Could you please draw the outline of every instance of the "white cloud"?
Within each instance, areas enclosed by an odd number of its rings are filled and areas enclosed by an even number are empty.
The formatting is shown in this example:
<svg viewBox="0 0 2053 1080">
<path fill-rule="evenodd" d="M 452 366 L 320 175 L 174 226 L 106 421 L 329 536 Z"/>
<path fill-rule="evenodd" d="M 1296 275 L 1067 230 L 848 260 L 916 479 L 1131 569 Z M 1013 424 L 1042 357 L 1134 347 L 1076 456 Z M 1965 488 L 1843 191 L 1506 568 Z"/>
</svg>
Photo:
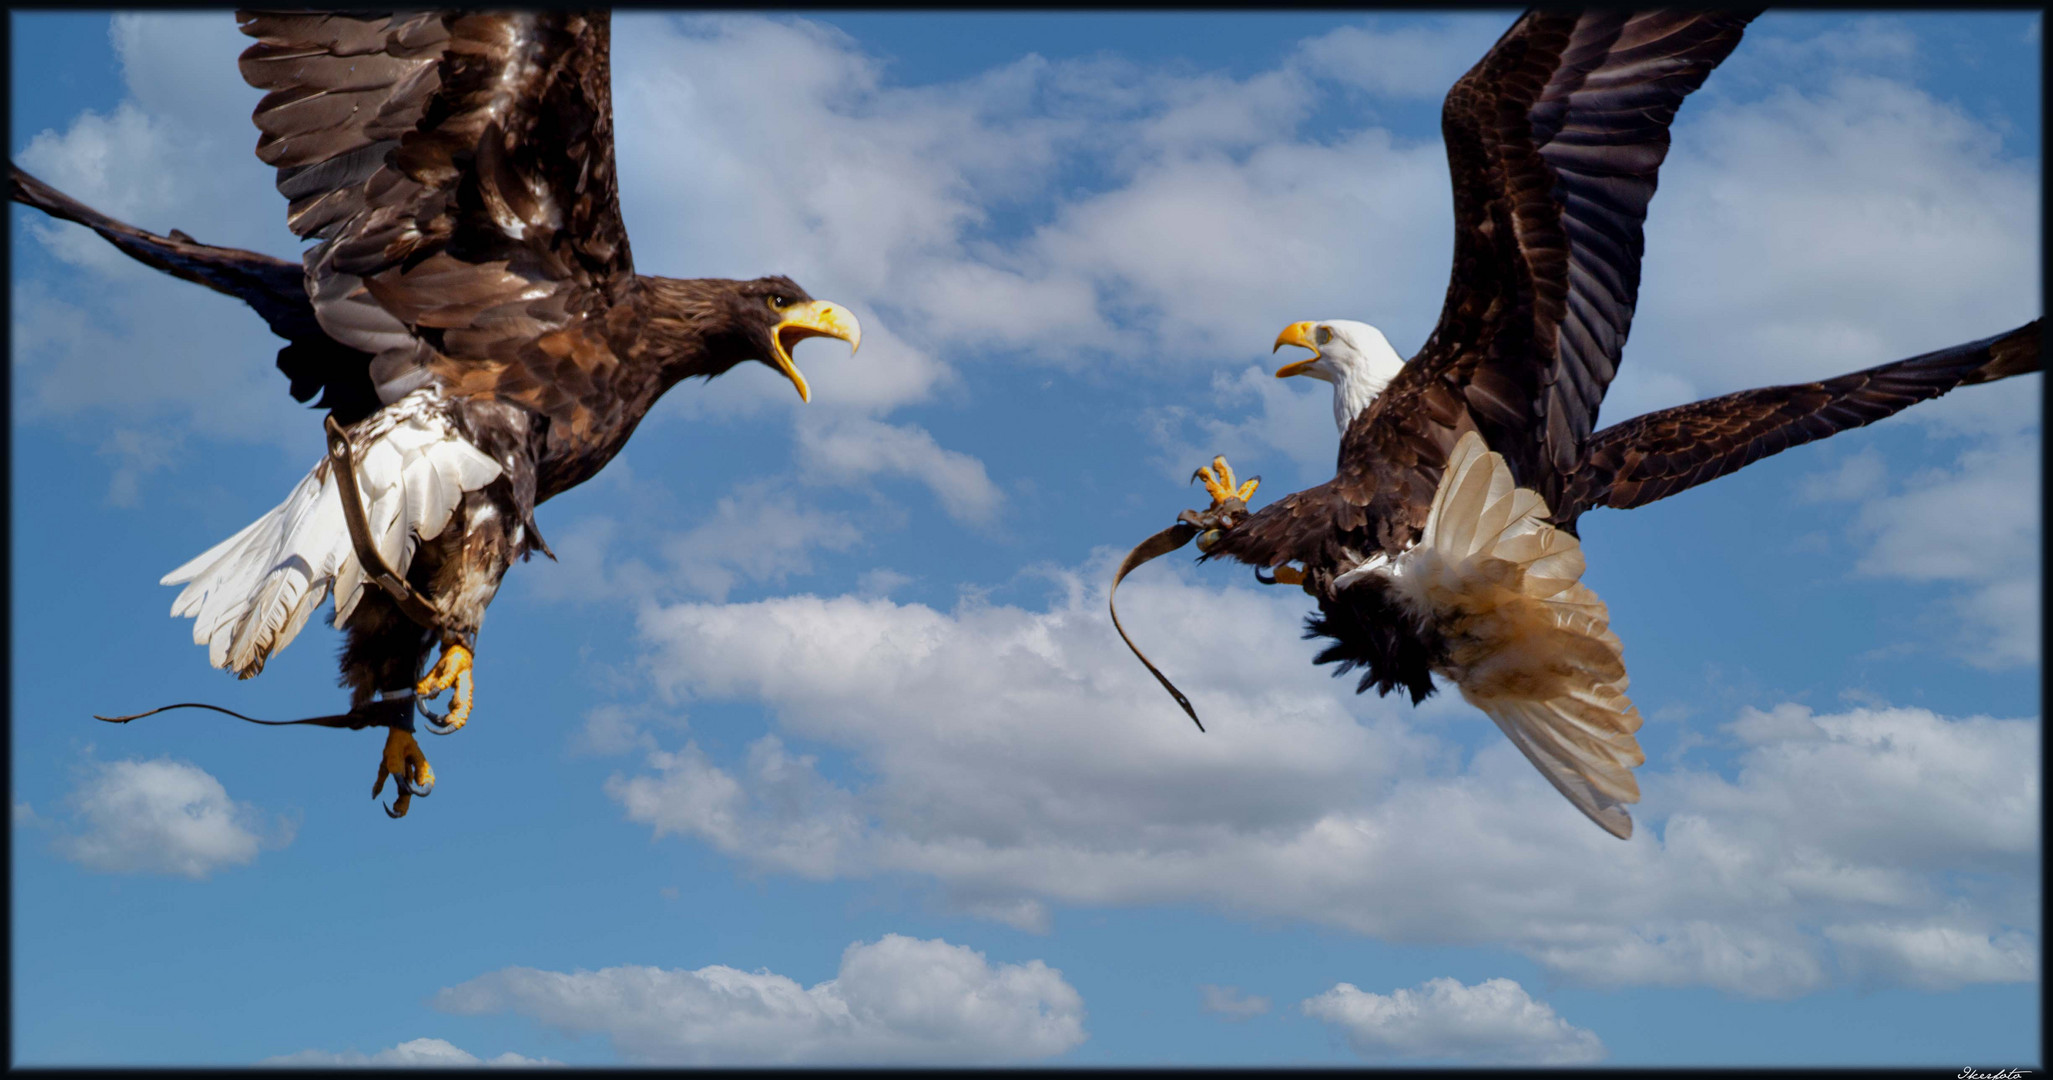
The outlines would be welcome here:
<svg viewBox="0 0 2053 1080">
<path fill-rule="evenodd" d="M 1756 101 L 1686 104 L 1649 218 L 1642 301 L 1619 381 L 1636 371 L 1681 375 L 1703 396 L 1833 375 L 2008 330 L 2037 315 L 2039 185 L 2035 162 L 2005 155 L 1999 134 L 1955 107 L 1901 81 L 1866 75 L 1840 75 L 1815 94 L 1784 88 Z M 1966 409 L 2035 416 L 2015 395 L 1972 388 L 1909 412 L 1927 424 Z M 1622 420 L 1636 410 L 1613 407 L 1605 418 Z M 1641 408 L 1679 403 L 1646 401 Z"/>
<path fill-rule="evenodd" d="M 846 516 L 804 505 L 793 493 L 765 484 L 744 484 L 720 498 L 703 524 L 663 542 L 662 547 L 670 566 L 670 578 L 691 592 L 721 600 L 743 581 L 783 581 L 791 575 L 811 573 L 813 550 L 846 551 L 860 541 L 861 533 Z"/>
<path fill-rule="evenodd" d="M 86 774 L 69 797 L 76 830 L 58 837 L 57 848 L 63 856 L 92 869 L 120 873 L 156 873 L 202 879 L 222 868 L 254 862 L 261 847 L 289 844 L 295 829 L 288 819 L 267 825 L 261 812 L 249 805 L 232 801 L 220 781 L 194 765 L 168 759 L 89 762 Z"/>
<path fill-rule="evenodd" d="M 146 477 L 169 466 L 182 448 L 183 438 L 178 434 L 132 429 L 116 429 L 108 433 L 100 448 L 100 455 L 114 459 L 119 463 L 110 481 L 107 499 L 111 505 L 130 507 L 136 504 L 141 482 Z"/>
<path fill-rule="evenodd" d="M 1963 927 L 1931 923 L 1920 925 L 1877 925 L 1825 928 L 1825 935 L 1835 943 L 1840 961 L 1856 979 L 1882 985 L 1907 985 L 1930 991 L 1948 991 L 1976 983 L 2035 982 L 2039 977 L 2039 944 L 2029 936 L 2013 931 L 1991 935 L 1986 927 Z"/>
<path fill-rule="evenodd" d="M 585 712 L 584 721 L 569 739 L 571 753 L 605 756 L 622 754 L 637 750 L 651 751 L 657 748 L 654 738 L 645 731 L 641 722 L 648 710 L 631 706 L 608 704 L 594 707 Z"/>
<path fill-rule="evenodd" d="M 1323 76 L 1360 89 L 1392 97 L 1438 100 L 1490 47 L 1507 28 L 1501 15 L 1442 17 L 1435 25 L 1380 28 L 1375 24 L 1343 27 L 1303 43 L 1300 53 L 1308 68 Z"/>
<path fill-rule="evenodd" d="M 85 274 L 86 288 L 60 298 L 28 280 L 15 282 L 15 361 L 29 416 L 65 417 L 99 409 L 172 429 L 134 432 L 140 437 L 169 440 L 182 430 L 319 450 L 317 428 L 295 442 L 289 434 L 305 421 L 272 364 L 280 343 L 243 304 L 139 265 L 78 225 L 39 223 L 31 227 L 53 253 Z M 129 96 L 109 113 L 83 112 L 65 129 L 37 132 L 15 156 L 24 168 L 69 194 L 110 215 L 162 233 L 176 227 L 207 242 L 296 258 L 300 246 L 284 225 L 284 203 L 272 187 L 272 171 L 250 156 L 257 135 L 248 118 L 261 93 L 240 83 L 235 58 L 247 43 L 228 12 L 115 15 L 112 36 L 122 63 Z M 114 494 L 119 499 L 124 481 L 117 475 Z"/>
<path fill-rule="evenodd" d="M 1413 989 L 1398 989 L 1387 995 L 1366 992 L 1344 982 L 1300 1005 L 1305 1014 L 1340 1027 L 1354 1051 L 1371 1059 L 1438 1059 L 1476 1063 L 1561 1065 L 1588 1064 L 1602 1060 L 1607 1051 L 1595 1033 L 1569 1024 L 1544 1003 L 1533 999 L 1517 981 L 1497 977 L 1472 986 L 1442 976 Z"/>
<path fill-rule="evenodd" d="M 752 860 L 809 877 L 830 877 L 844 868 L 840 857 L 860 837 L 861 825 L 846 794 L 823 783 L 814 768 L 815 757 L 787 755 L 778 737 L 766 735 L 749 745 L 746 785 L 711 765 L 694 743 L 677 753 L 652 750 L 647 759 L 657 774 L 625 778 L 617 773 L 606 782 L 606 792 L 623 805 L 630 820 L 651 825 L 657 837 L 675 834 L 697 837 L 724 851 L 749 850 Z"/>
<path fill-rule="evenodd" d="M 259 1066 L 304 1067 L 432 1067 L 494 1066 L 545 1066 L 562 1064 L 547 1058 L 529 1058 L 509 1051 L 489 1059 L 482 1059 L 444 1040 L 435 1038 L 416 1038 L 368 1055 L 355 1051 L 336 1052 L 309 1050 L 264 1059 L 258 1062 Z"/>
<path fill-rule="evenodd" d="M 1197 704 L 1211 731 L 1198 735 L 1118 642 L 1103 614 L 1103 593 L 1063 574 L 1065 593 L 1040 610 L 966 602 L 950 612 L 877 598 L 800 596 L 731 605 L 679 604 L 644 609 L 645 671 L 668 698 L 762 702 L 780 726 L 729 767 L 694 746 L 647 754 L 645 768 L 618 774 L 606 786 L 631 819 L 771 870 L 824 879 L 904 872 L 931 880 L 964 909 L 1009 921 L 1007 901 L 1079 904 L 1203 903 L 1238 912 L 1295 918 L 1399 941 L 1506 945 L 1577 981 L 1599 985 L 1708 985 L 1751 996 L 1790 996 L 1829 985 L 1848 928 L 1919 925 L 1944 913 L 2001 951 L 2012 933 L 2036 943 L 2037 762 L 2035 721 L 1943 717 L 1922 709 L 1863 708 L 1820 717 L 1794 706 L 1743 714 L 1727 734 L 1739 757 L 1733 775 L 1642 769 L 1641 833 L 1622 845 L 1589 826 L 1507 745 L 1491 737 L 1469 762 L 1421 725 L 1482 719 L 1443 694 L 1416 711 L 1319 677 L 1296 630 L 1298 604 L 1248 588 L 1203 589 L 1151 572 L 1129 582 L 1128 626 Z M 816 765 L 822 753 L 847 753 L 866 783 L 830 783 Z M 1908 978 L 1907 968 L 1867 963 L 1872 978 Z"/>
<path fill-rule="evenodd" d="M 939 447 L 929 433 L 913 424 L 896 426 L 857 417 L 843 417 L 837 422 L 797 427 L 801 474 L 811 483 L 846 483 L 881 474 L 901 474 L 917 480 L 929 487 L 951 518 L 967 523 L 987 526 L 993 522 L 1004 497 L 990 480 L 982 463 L 971 456 Z"/>
<path fill-rule="evenodd" d="M 2036 664 L 2040 657 L 2038 595 L 2042 526 L 2040 502 L 2029 495 L 2040 488 L 2041 445 L 2036 432 L 2031 435 L 1987 440 L 1963 450 L 1951 469 L 1928 469 L 1907 477 L 1896 491 L 1863 503 L 1853 530 L 1868 544 L 1857 568 L 1868 575 L 1960 582 L 1970 589 L 1957 602 L 1974 633 L 1960 648 L 1972 664 L 1992 668 Z"/>
<path fill-rule="evenodd" d="M 1271 1001 L 1266 997 L 1241 994 L 1236 987 L 1202 984 L 1198 987 L 1201 994 L 1201 1006 L 1204 1011 L 1222 1016 L 1231 1021 L 1242 1021 L 1270 1011 Z"/>
<path fill-rule="evenodd" d="M 601 1031 L 631 1062 L 652 1064 L 776 1063 L 972 1063 L 1039 1059 L 1061 1054 L 1085 1040 L 1082 999 L 1060 974 L 1039 961 L 992 966 L 980 952 L 943 942 L 888 934 L 874 944 L 853 943 L 844 951 L 837 977 L 806 989 L 785 976 L 712 965 L 692 971 L 632 966 L 566 973 L 515 967 L 496 971 L 438 993 L 436 1007 L 465 1015 L 514 1011 L 575 1035 Z"/>
<path fill-rule="evenodd" d="M 1880 455 L 1867 451 L 1845 457 L 1834 470 L 1807 477 L 1799 490 L 1808 499 L 1857 501 L 1845 530 L 1862 551 L 1854 567 L 1859 575 L 1952 585 L 1948 606 L 1957 629 L 1933 635 L 1967 663 L 1992 670 L 2036 664 L 2040 658 L 2039 562 L 2043 527 L 2040 502 L 2029 494 L 2040 490 L 2041 447 L 2038 432 L 1998 432 L 1966 441 L 1950 464 L 1890 476 Z"/>
</svg>

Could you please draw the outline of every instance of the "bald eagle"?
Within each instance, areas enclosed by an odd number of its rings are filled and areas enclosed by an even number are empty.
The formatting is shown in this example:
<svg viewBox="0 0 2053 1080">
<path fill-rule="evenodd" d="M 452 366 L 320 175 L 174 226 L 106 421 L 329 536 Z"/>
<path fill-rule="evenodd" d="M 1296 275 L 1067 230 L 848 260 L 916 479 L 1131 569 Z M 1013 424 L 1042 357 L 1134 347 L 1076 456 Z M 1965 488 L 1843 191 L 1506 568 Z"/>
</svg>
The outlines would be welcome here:
<svg viewBox="0 0 2053 1080">
<path fill-rule="evenodd" d="M 685 378 L 717 376 L 749 360 L 771 366 L 810 400 L 790 351 L 803 338 L 822 335 L 860 344 L 855 316 L 779 275 L 747 281 L 661 278 L 636 273 L 617 199 L 606 13 L 540 12 L 238 13 L 241 30 L 256 41 L 239 58 L 244 80 L 267 93 L 254 111 L 258 158 L 275 169 L 293 233 L 314 242 L 299 264 L 143 231 L 101 215 L 13 168 L 12 198 L 91 228 L 139 261 L 246 301 L 286 343 L 276 358 L 295 398 L 327 410 L 330 452 L 272 512 L 164 576 L 213 665 L 252 678 L 331 595 L 334 625 L 346 630 L 340 681 L 352 691 L 348 726 L 388 726 L 373 797 L 391 775 L 400 790 L 392 817 L 433 788 L 433 774 L 412 733 L 415 707 L 439 734 L 461 728 L 472 710 L 471 658 L 486 610 L 512 561 L 548 549 L 533 520 L 536 505 L 590 478 L 612 460 L 659 397 Z M 430 712 L 421 701 L 454 688 L 447 713 Z"/>
<path fill-rule="evenodd" d="M 1819 382 L 1746 391 L 1641 416 L 1598 432 L 1593 425 L 1628 332 L 1636 300 L 1644 219 L 1678 106 L 1739 42 L 1748 14 L 1529 11 L 1447 94 L 1442 125 L 1453 180 L 1456 236 L 1452 275 L 1439 324 L 1417 356 L 1403 362 L 1376 328 L 1348 319 L 1292 323 L 1274 342 L 1313 351 L 1275 373 L 1330 381 L 1341 440 L 1336 478 L 1249 513 L 1255 481 L 1239 483 L 1222 457 L 1199 473 L 1214 501 L 1135 550 L 1118 576 L 1195 536 L 1205 559 L 1229 557 L 1272 572 L 1264 581 L 1300 584 L 1319 604 L 1306 636 L 1332 639 L 1315 661 L 1363 671 L 1356 692 L 1407 690 L 1415 704 L 1434 692 L 1434 674 L 1450 679 L 1579 810 L 1616 837 L 1631 836 L 1640 716 L 1628 697 L 1622 648 L 1602 600 L 1585 584 L 1576 522 L 1587 509 L 1637 507 L 1736 470 L 1780 450 L 1872 422 L 1957 387 L 2039 370 L 2039 321 L 1995 337 Z"/>
</svg>

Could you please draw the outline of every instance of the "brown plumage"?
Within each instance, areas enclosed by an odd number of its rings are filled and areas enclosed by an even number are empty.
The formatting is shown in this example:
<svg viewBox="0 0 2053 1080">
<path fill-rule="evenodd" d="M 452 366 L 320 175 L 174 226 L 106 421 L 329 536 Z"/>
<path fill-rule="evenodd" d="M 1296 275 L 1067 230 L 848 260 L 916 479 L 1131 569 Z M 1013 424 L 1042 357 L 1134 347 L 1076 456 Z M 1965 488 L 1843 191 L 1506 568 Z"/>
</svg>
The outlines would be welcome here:
<svg viewBox="0 0 2053 1080">
<path fill-rule="evenodd" d="M 544 545 L 533 521 L 536 504 L 593 476 L 618 452 L 657 399 L 684 378 L 717 376 L 750 359 L 773 367 L 810 395 L 789 351 L 804 336 L 860 337 L 852 314 L 810 296 L 789 278 L 677 280 L 636 274 L 616 195 L 606 13 L 551 11 L 393 13 L 241 12 L 237 19 L 253 43 L 239 61 L 246 82 L 268 92 L 254 111 L 258 158 L 275 168 L 293 232 L 314 242 L 300 264 L 145 232 L 103 216 L 13 169 L 12 197 L 91 228 L 142 262 L 247 301 L 287 343 L 277 359 L 299 401 L 318 398 L 354 445 L 372 537 L 397 574 L 437 612 L 432 626 L 420 626 L 374 585 L 335 516 L 334 461 L 324 461 L 279 510 L 166 578 L 190 584 L 173 611 L 191 615 L 216 664 L 254 676 L 332 587 L 347 636 L 341 670 L 355 708 L 411 691 L 437 641 L 467 677 L 469 650 L 506 567 Z"/>
<path fill-rule="evenodd" d="M 1439 324 L 1421 350 L 1344 426 L 1336 478 L 1250 513 L 1216 481 L 1212 510 L 1185 514 L 1205 553 L 1271 569 L 1291 563 L 1320 608 L 1306 635 L 1333 638 L 1316 662 L 1364 668 L 1358 690 L 1407 690 L 1415 703 L 1433 692 L 1434 672 L 1450 677 L 1575 805 L 1615 835 L 1629 836 L 1638 715 L 1624 695 L 1625 672 L 1603 603 L 1577 581 L 1583 569 L 1575 522 L 1589 508 L 1639 506 L 1733 471 L 1772 453 L 1878 419 L 1961 386 L 2039 370 L 2039 322 L 1992 338 L 1816 383 L 1753 390 L 1654 413 L 1593 433 L 1599 406 L 1616 369 L 1636 304 L 1645 217 L 1678 107 L 1737 44 L 1751 13 L 1528 11 L 1447 94 L 1442 123 L 1454 190 L 1456 241 L 1451 280 Z M 1319 350 L 1335 331 L 1305 323 L 1278 340 Z M 1278 373 L 1334 377 L 1303 362 Z"/>
</svg>

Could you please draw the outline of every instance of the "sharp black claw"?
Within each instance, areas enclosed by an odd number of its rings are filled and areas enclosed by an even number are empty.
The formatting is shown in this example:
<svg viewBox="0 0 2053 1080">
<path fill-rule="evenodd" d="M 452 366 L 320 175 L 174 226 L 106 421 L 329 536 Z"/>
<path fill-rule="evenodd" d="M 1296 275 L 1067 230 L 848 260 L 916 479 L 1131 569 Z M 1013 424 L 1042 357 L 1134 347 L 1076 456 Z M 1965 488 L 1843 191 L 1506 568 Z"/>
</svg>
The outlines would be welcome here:
<svg viewBox="0 0 2053 1080">
<path fill-rule="evenodd" d="M 1197 483 L 1205 474 L 1205 469 L 1201 468 L 1194 471 L 1189 482 L 1190 483 Z"/>
<path fill-rule="evenodd" d="M 382 807 L 388 818 L 397 819 L 405 817 L 407 811 L 403 808 L 395 810 L 393 805 L 386 804 Z M 399 801 L 403 804 L 406 801 L 403 799 Z"/>
<path fill-rule="evenodd" d="M 1256 567 L 1254 570 L 1254 576 L 1259 583 L 1266 585 L 1274 585 L 1278 582 L 1274 576 L 1263 577 L 1262 567 Z"/>
<path fill-rule="evenodd" d="M 429 698 L 418 696 L 415 699 L 415 707 L 421 716 L 427 720 L 432 730 L 438 722 L 446 719 L 448 715 L 447 711 L 438 713 L 428 708 L 426 702 Z M 438 735 L 447 731 L 438 731 Z"/>
<path fill-rule="evenodd" d="M 428 714 L 423 710 L 424 714 L 428 717 L 426 724 L 427 729 L 432 733 L 438 735 L 447 735 L 461 728 L 457 725 L 444 726 L 436 722 L 441 718 L 446 717 L 448 713 L 438 714 Z"/>
<path fill-rule="evenodd" d="M 412 795 L 420 797 L 428 797 L 432 793 L 434 785 L 432 779 L 424 787 L 410 779 L 395 777 L 400 790 Z"/>
</svg>

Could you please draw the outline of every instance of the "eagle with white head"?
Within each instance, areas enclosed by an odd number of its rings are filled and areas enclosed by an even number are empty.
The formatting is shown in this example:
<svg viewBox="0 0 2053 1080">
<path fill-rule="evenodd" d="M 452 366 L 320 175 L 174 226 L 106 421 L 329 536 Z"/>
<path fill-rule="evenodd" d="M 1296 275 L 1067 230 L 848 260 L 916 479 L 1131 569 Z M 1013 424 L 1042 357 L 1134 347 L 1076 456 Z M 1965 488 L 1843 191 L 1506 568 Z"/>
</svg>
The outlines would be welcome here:
<svg viewBox="0 0 2053 1080">
<path fill-rule="evenodd" d="M 1195 537 L 1206 559 L 1224 556 L 1254 565 L 1263 582 L 1299 584 L 1319 602 L 1306 635 L 1333 639 L 1314 660 L 1364 670 L 1357 691 L 1406 689 L 1415 703 L 1433 693 L 1436 674 L 1485 712 L 1553 785 L 1590 819 L 1619 838 L 1631 835 L 1641 717 L 1629 698 L 1622 648 L 1603 601 L 1585 584 L 1576 520 L 1588 509 L 1637 507 L 1726 474 L 1781 450 L 1880 419 L 1951 389 L 2039 370 L 2039 321 L 1994 337 L 1814 383 L 1757 389 L 1664 410 L 1598 430 L 1596 414 L 1619 363 L 1636 304 L 1645 217 L 1678 107 L 1738 43 L 1751 14 L 1697 11 L 1527 11 L 1447 95 L 1442 120 L 1457 225 L 1452 275 L 1437 328 L 1407 363 L 1372 326 L 1344 320 L 1292 323 L 1276 341 L 1314 351 L 1276 373 L 1330 381 L 1341 439 L 1335 478 L 1250 512 L 1256 481 L 1237 483 L 1222 457 L 1200 473 L 1214 501 L 1136 547 L 1113 579 Z M 1195 721 L 1191 704 L 1148 664 Z"/>
<path fill-rule="evenodd" d="M 1403 361 L 1378 328 L 1355 320 L 1301 321 L 1290 325 L 1276 338 L 1272 353 L 1289 344 L 1311 349 L 1314 356 L 1287 364 L 1275 372 L 1277 378 L 1304 376 L 1328 382 L 1334 387 L 1333 407 L 1337 426 L 1344 433 L 1349 423 L 1377 397 L 1403 369 Z"/>
</svg>

